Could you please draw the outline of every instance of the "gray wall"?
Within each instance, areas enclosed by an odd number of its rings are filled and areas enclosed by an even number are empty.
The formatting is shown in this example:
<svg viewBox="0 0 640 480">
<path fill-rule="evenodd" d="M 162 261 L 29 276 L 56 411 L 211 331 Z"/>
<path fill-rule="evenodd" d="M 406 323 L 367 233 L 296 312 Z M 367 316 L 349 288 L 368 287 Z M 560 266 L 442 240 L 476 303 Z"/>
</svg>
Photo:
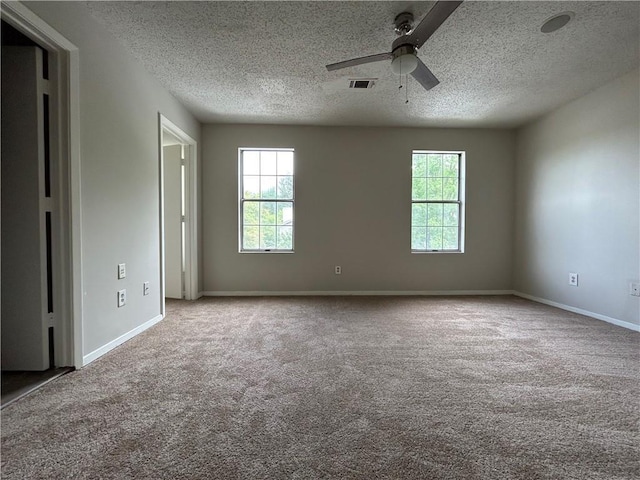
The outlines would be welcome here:
<svg viewBox="0 0 640 480">
<path fill-rule="evenodd" d="M 473 130 L 232 125 L 205 125 L 203 129 L 202 208 L 204 292 L 289 291 L 392 291 L 495 290 L 512 289 L 512 263 L 515 132 L 503 130 Z M 294 147 L 296 152 L 295 254 L 238 254 L 238 147 Z M 466 246 L 464 254 L 410 254 L 410 194 L 412 149 L 466 150 L 467 172 L 466 197 Z M 334 265 L 342 265 L 343 273 L 339 276 L 334 274 Z"/>
<path fill-rule="evenodd" d="M 162 113 L 196 140 L 200 137 L 200 124 L 128 54 L 118 42 L 87 14 L 82 4 L 74 2 L 30 2 L 26 5 L 79 48 L 81 145 L 83 272 L 84 295 L 83 300 L 83 354 L 87 355 L 160 314 L 159 189 L 158 112 Z M 116 290 L 127 288 L 127 306 L 117 309 Z M 127 279 L 117 280 L 117 264 L 127 263 Z M 142 296 L 142 283 L 150 280 L 151 291 L 149 296 Z"/>
<path fill-rule="evenodd" d="M 629 282 L 640 280 L 640 175 L 640 122 L 639 75 L 637 70 L 567 105 L 519 131 L 517 161 L 517 199 L 514 285 L 516 291 L 627 322 L 640 323 L 640 299 L 629 295 Z M 579 287 L 568 286 L 569 272 L 579 273 Z"/>
</svg>

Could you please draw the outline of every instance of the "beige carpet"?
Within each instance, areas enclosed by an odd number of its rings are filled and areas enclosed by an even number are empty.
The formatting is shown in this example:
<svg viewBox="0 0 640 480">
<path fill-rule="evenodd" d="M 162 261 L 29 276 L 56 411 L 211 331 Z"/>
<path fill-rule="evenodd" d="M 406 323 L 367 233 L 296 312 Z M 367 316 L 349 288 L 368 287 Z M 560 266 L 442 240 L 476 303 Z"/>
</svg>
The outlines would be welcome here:
<svg viewBox="0 0 640 480">
<path fill-rule="evenodd" d="M 332 298 L 230 298 L 170 303 L 166 320 L 79 371 L 72 372 L 2 411 L 2 479 L 317 479 L 640 479 L 639 419 L 640 415 L 640 335 L 619 327 L 513 297 L 388 298 L 336 297 Z"/>
</svg>

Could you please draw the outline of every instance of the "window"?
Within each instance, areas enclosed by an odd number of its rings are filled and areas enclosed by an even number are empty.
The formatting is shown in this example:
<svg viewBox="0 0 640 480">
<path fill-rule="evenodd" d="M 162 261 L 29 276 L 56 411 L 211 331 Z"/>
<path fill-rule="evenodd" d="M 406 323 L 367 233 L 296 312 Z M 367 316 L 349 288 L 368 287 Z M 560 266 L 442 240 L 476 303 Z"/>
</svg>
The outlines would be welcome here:
<svg viewBox="0 0 640 480">
<path fill-rule="evenodd" d="M 294 222 L 294 149 L 250 149 L 240 148 L 239 153 L 239 165 L 240 203 L 239 207 L 240 223 L 240 252 L 293 252 Z"/>
<path fill-rule="evenodd" d="M 412 200 L 411 223 L 411 252 L 463 252 L 464 210 L 463 206 L 464 184 L 464 152 L 412 151 Z"/>
</svg>

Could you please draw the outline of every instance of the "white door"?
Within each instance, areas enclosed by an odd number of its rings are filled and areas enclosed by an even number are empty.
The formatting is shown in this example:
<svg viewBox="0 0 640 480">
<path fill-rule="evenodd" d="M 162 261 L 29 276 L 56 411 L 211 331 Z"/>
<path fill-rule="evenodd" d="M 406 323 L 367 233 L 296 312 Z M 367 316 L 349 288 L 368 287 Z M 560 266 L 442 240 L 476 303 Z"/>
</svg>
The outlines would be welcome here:
<svg viewBox="0 0 640 480">
<path fill-rule="evenodd" d="M 44 176 L 50 171 L 45 165 L 45 152 L 48 145 L 45 141 L 45 110 L 48 106 L 48 97 L 45 93 L 47 83 L 43 78 L 42 51 L 37 47 L 2 47 L 1 106 L 2 110 L 1 233 L 1 310 L 2 348 L 1 361 L 3 370 L 44 370 L 49 368 L 49 322 L 53 314 L 51 287 L 51 263 L 46 261 L 51 237 L 51 189 Z"/>
<path fill-rule="evenodd" d="M 165 243 L 165 298 L 183 299 L 183 294 L 183 185 L 182 146 L 180 145 L 172 145 L 163 147 L 164 175 L 164 221 Z"/>
</svg>

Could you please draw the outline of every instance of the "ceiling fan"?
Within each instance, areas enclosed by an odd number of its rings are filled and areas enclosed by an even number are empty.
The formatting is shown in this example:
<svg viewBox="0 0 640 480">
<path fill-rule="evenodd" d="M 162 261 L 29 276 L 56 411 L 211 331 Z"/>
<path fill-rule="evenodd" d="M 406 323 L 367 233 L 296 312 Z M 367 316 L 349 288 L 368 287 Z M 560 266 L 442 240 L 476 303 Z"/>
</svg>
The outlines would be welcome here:
<svg viewBox="0 0 640 480">
<path fill-rule="evenodd" d="M 395 31 L 399 36 L 392 44 L 391 52 L 366 56 L 327 65 L 327 70 L 331 71 L 363 64 L 391 59 L 391 70 L 398 75 L 404 75 L 411 74 L 427 91 L 440 83 L 433 73 L 417 56 L 417 51 L 433 34 L 456 9 L 463 1 L 438 1 L 429 11 L 418 25 L 414 28 L 413 23 L 414 19 L 412 14 L 408 12 L 401 13 L 394 19 Z"/>
</svg>

